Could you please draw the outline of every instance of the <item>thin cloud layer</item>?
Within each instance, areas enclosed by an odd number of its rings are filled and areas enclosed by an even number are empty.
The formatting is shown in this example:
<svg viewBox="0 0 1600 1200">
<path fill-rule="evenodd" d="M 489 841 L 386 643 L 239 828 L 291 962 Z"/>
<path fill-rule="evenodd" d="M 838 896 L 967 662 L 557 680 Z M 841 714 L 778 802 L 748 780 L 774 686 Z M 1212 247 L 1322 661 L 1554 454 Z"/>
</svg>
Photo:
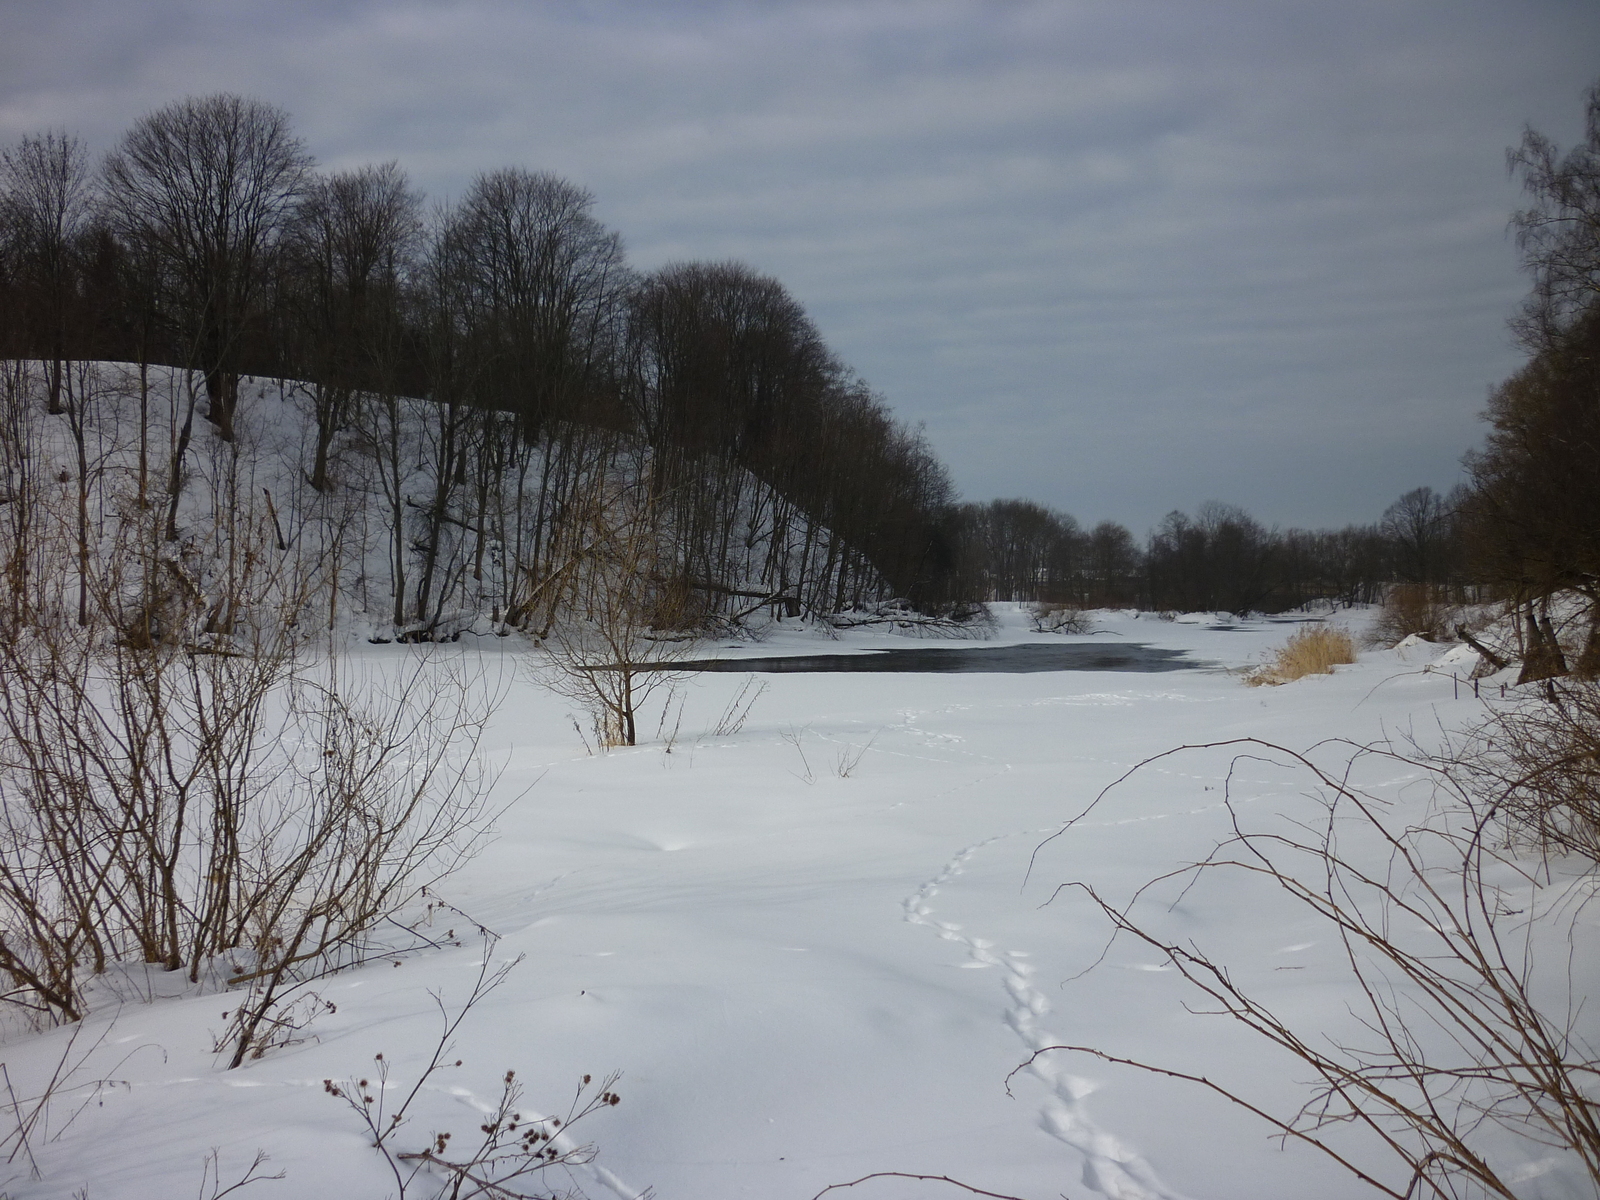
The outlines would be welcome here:
<svg viewBox="0 0 1600 1200">
<path fill-rule="evenodd" d="M 479 0 L 459 3 L 11 5 L 0 63 L 0 137 L 65 126 L 104 150 L 136 116 L 179 95 L 227 89 L 259 96 L 288 108 L 318 159 L 333 167 L 397 158 L 435 198 L 459 193 L 476 170 L 515 163 L 558 172 L 596 192 L 599 215 L 625 235 L 635 263 L 738 258 L 781 278 L 812 312 L 833 347 L 927 435 L 968 498 L 1025 495 L 1093 520 L 1111 516 L 1142 530 L 1167 510 L 1214 497 L 1244 505 L 1269 522 L 1321 525 L 1371 519 L 1403 489 L 1454 482 L 1487 388 L 1517 365 L 1503 321 L 1525 288 L 1504 225 L 1517 196 L 1502 159 L 1526 121 L 1570 142 L 1600 39 L 1600 12 L 1588 3 L 1181 3 L 1111 2 L 591 3 Z"/>
</svg>

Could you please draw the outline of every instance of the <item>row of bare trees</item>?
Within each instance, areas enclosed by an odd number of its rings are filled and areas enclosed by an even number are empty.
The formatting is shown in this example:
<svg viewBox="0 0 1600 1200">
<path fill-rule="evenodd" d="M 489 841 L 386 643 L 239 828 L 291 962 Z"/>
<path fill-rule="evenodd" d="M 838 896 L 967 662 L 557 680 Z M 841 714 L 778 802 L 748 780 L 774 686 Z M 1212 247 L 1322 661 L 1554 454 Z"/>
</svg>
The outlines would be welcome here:
<svg viewBox="0 0 1600 1200">
<path fill-rule="evenodd" d="M 1535 677 L 1575 672 L 1592 678 L 1600 674 L 1600 502 L 1600 278 L 1600 85 L 1586 96 L 1585 139 L 1563 153 L 1550 139 L 1531 129 L 1509 154 L 1509 166 L 1520 176 L 1530 202 L 1512 221 L 1533 284 L 1528 301 L 1512 326 L 1530 356 L 1526 365 L 1492 393 L 1486 415 L 1490 428 L 1484 447 L 1467 459 L 1471 489 L 1464 509 L 1479 568 L 1520 610 Z M 1576 660 L 1570 664 L 1550 631 L 1550 598 L 1563 591 L 1583 596 L 1590 613 L 1588 638 Z"/>
<path fill-rule="evenodd" d="M 94 359 L 176 367 L 199 377 L 148 486 L 166 489 L 169 540 L 179 539 L 178 498 L 200 415 L 223 443 L 237 437 L 246 375 L 294 380 L 316 430 L 305 469 L 312 490 L 327 497 L 351 485 L 356 456 L 389 529 L 387 617 L 403 636 L 438 637 L 445 614 L 479 603 L 487 570 L 500 574 L 487 603 L 496 619 L 544 630 L 554 578 L 570 555 L 560 525 L 608 477 L 647 457 L 677 554 L 671 568 L 711 619 L 767 603 L 783 614 L 821 614 L 896 597 L 945 611 L 972 597 L 950 537 L 950 481 L 924 444 L 836 359 L 782 284 L 737 264 L 677 264 L 643 277 L 627 266 L 620 238 L 594 218 L 591 193 L 554 176 L 511 167 L 479 174 L 456 204 L 429 209 L 396 163 L 320 174 L 280 109 L 233 95 L 180 100 L 139 120 L 97 168 L 76 138 L 55 132 L 24 139 L 0 159 L 0 355 L 45 362 L 51 414 L 66 411 L 69 364 Z"/>
<path fill-rule="evenodd" d="M 1282 612 L 1322 600 L 1348 605 L 1379 602 L 1394 584 L 1411 584 L 1458 596 L 1468 581 L 1460 513 L 1462 495 L 1444 496 L 1425 486 L 1407 493 L 1387 508 L 1378 524 L 1333 530 L 1268 529 L 1238 507 L 1208 502 L 1194 516 L 1176 511 L 1164 518 L 1141 546 L 1124 526 L 1107 521 L 1085 531 L 1072 516 L 1023 499 L 962 506 L 959 513 L 970 573 L 982 578 L 985 595 L 997 599 L 1044 602 L 1081 608 L 1124 607 L 1185 611 Z"/>
</svg>

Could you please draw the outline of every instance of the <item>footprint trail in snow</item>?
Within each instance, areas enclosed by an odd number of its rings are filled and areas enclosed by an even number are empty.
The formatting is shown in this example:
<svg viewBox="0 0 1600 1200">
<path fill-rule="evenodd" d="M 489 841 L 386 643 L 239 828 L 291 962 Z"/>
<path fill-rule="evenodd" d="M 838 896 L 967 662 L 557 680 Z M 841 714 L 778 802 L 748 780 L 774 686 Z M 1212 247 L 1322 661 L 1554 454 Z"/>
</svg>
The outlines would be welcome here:
<svg viewBox="0 0 1600 1200">
<path fill-rule="evenodd" d="M 1055 1060 L 1065 1055 L 1042 1055 L 1026 1070 L 1045 1084 L 1049 1092 L 1040 1109 L 1039 1126 L 1083 1156 L 1082 1185 L 1111 1200 L 1187 1200 L 1183 1195 L 1165 1186 L 1134 1149 L 1097 1126 L 1088 1116 L 1083 1102 L 1096 1085 L 1091 1081 L 1072 1074 Z M 940 938 L 965 946 L 973 967 L 999 967 L 1010 1002 L 1004 1019 L 1030 1054 L 1064 1041 L 1043 1028 L 1039 1022 L 1051 1009 L 1044 994 L 1033 981 L 1034 970 L 1025 951 L 997 949 L 990 941 L 967 935 L 960 925 L 937 919 L 929 903 L 945 884 L 964 872 L 966 863 L 978 850 L 1016 834 L 1001 834 L 970 845 L 953 857 L 938 874 L 903 902 L 905 921 L 934 930 Z"/>
</svg>

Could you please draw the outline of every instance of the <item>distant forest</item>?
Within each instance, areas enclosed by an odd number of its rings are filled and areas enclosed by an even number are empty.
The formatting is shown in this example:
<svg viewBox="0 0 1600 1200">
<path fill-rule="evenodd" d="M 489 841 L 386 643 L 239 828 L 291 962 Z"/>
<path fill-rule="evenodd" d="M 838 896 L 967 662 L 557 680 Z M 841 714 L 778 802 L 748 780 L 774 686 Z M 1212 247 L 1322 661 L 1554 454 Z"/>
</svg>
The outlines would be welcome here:
<svg viewBox="0 0 1600 1200">
<path fill-rule="evenodd" d="M 1139 544 L 1124 526 L 1107 521 L 1085 531 L 1071 516 L 1025 500 L 1001 500 L 957 509 L 962 543 L 977 560 L 973 571 L 993 598 L 1061 604 L 1077 608 L 1124 607 L 1180 611 L 1281 612 L 1322 601 L 1348 606 L 1381 602 L 1390 584 L 1405 582 L 1457 597 L 1470 590 L 1461 511 L 1464 489 L 1446 497 L 1424 486 L 1407 493 L 1387 507 L 1378 523 L 1335 530 L 1268 529 L 1238 507 L 1214 502 L 1202 505 L 1194 516 L 1174 510 Z"/>
<path fill-rule="evenodd" d="M 1372 603 L 1396 580 L 1458 590 L 1467 583 L 1457 497 L 1422 488 L 1400 497 L 1375 525 L 1331 531 L 1268 530 L 1241 510 L 1217 503 L 1167 517 L 1142 544 L 1120 524 L 1081 529 L 1073 518 L 1021 499 L 964 505 L 925 440 L 835 356 L 782 283 L 738 263 L 681 262 L 644 274 L 628 266 L 620 236 L 594 218 L 592 194 L 553 175 L 509 167 L 480 173 L 453 204 L 428 206 L 396 163 L 319 173 L 282 111 L 252 99 L 220 95 L 180 100 L 139 120 L 99 164 L 74 136 L 46 132 L 6 150 L 0 167 L 0 358 L 41 363 L 49 413 L 73 417 L 72 363 L 105 360 L 192 372 L 192 406 L 151 470 L 170 499 L 167 536 L 175 539 L 196 403 L 218 439 L 232 440 L 246 376 L 292 381 L 308 403 L 316 429 L 303 474 L 317 494 L 341 488 L 340 461 L 358 450 L 379 463 L 393 515 L 387 607 L 396 626 L 429 637 L 454 587 L 489 554 L 503 561 L 495 619 L 537 630 L 552 618 L 546 585 L 573 553 L 572 517 L 622 472 L 646 480 L 649 520 L 671 540 L 665 571 L 681 619 L 734 620 L 765 608 L 791 617 L 885 610 L 963 621 L 992 599 L 1182 610 L 1281 611 L 1320 601 Z M 426 454 L 400 462 L 396 407 L 408 396 L 433 404 Z"/>
</svg>

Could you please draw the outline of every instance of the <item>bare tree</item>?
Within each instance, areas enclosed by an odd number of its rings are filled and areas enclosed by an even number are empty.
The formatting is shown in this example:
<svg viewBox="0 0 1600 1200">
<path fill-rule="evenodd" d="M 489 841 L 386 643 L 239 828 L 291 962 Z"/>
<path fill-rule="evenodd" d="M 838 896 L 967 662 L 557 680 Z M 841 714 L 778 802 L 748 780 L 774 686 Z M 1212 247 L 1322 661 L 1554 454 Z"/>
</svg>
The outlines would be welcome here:
<svg viewBox="0 0 1600 1200">
<path fill-rule="evenodd" d="M 632 746 L 637 743 L 637 713 L 653 694 L 672 687 L 683 677 L 674 665 L 692 656 L 699 644 L 689 597 L 675 568 L 672 541 L 662 524 L 646 479 L 598 487 L 587 497 L 576 530 L 583 542 L 566 590 L 565 617 L 554 624 L 545 643 L 547 656 L 539 676 L 549 688 L 582 704 L 590 715 L 601 747 Z"/>
<path fill-rule="evenodd" d="M 589 405 L 609 365 L 623 291 L 629 280 L 619 236 L 593 218 L 593 194 L 553 175 L 508 167 L 477 176 L 456 210 L 454 229 L 469 321 L 476 336 L 489 340 L 495 369 L 484 378 L 498 408 L 519 415 L 524 438 L 542 437 L 551 421 L 571 418 Z"/>
<path fill-rule="evenodd" d="M 1406 492 L 1384 511 L 1379 528 L 1389 539 L 1396 555 L 1398 572 L 1403 581 L 1422 584 L 1440 584 L 1445 582 L 1449 566 L 1452 509 L 1445 498 L 1430 487 L 1422 487 Z"/>
<path fill-rule="evenodd" d="M 3 627 L 8 637 L 32 618 L 40 598 L 38 591 L 46 555 L 41 555 L 41 544 L 46 536 L 38 514 L 43 501 L 42 480 L 48 465 L 34 400 L 34 373 L 32 364 L 23 358 L 0 361 L 0 486 L 4 499 L 0 506 L 0 529 L 5 543 L 0 555 L 3 560 L 5 595 Z"/>
<path fill-rule="evenodd" d="M 223 439 L 232 439 L 241 357 L 267 281 L 273 257 L 281 247 L 312 162 L 282 109 L 227 93 L 179 100 L 138 120 L 105 163 L 108 210 L 120 235 L 150 251 L 164 269 L 165 281 L 184 317 L 187 361 L 204 371 L 210 418 Z"/>
<path fill-rule="evenodd" d="M 1508 167 L 1521 181 L 1533 204 L 1513 215 L 1511 224 L 1534 284 L 1532 294 L 1513 326 L 1530 350 L 1542 350 L 1575 319 L 1600 303 L 1600 85 L 1596 83 L 1585 96 L 1585 139 L 1564 153 L 1546 136 L 1528 127 L 1520 144 L 1507 152 Z"/>
<path fill-rule="evenodd" d="M 421 232 L 420 199 L 397 164 L 392 162 L 318 178 L 308 187 L 294 244 L 295 269 L 292 273 L 298 346 L 295 359 L 302 367 L 312 395 L 317 436 L 310 475 L 311 487 L 320 492 L 328 490 L 328 458 L 334 437 L 350 418 L 354 394 L 378 386 L 393 345 L 391 329 L 402 320 L 403 290 L 414 267 Z"/>
<path fill-rule="evenodd" d="M 92 216 L 94 197 L 85 148 L 77 138 L 53 131 L 23 139 L 16 147 L 0 151 L 0 203 L 4 208 L 4 223 L 15 243 L 10 252 L 30 300 L 26 314 L 46 363 L 49 413 L 60 413 L 63 363 L 68 355 L 68 323 L 73 300 L 74 254 Z"/>
<path fill-rule="evenodd" d="M 1138 548 L 1130 532 L 1123 525 L 1103 520 L 1090 531 L 1086 550 L 1088 594 L 1085 601 L 1092 605 L 1117 605 L 1130 603 L 1136 598 L 1138 578 L 1142 564 Z"/>
</svg>

